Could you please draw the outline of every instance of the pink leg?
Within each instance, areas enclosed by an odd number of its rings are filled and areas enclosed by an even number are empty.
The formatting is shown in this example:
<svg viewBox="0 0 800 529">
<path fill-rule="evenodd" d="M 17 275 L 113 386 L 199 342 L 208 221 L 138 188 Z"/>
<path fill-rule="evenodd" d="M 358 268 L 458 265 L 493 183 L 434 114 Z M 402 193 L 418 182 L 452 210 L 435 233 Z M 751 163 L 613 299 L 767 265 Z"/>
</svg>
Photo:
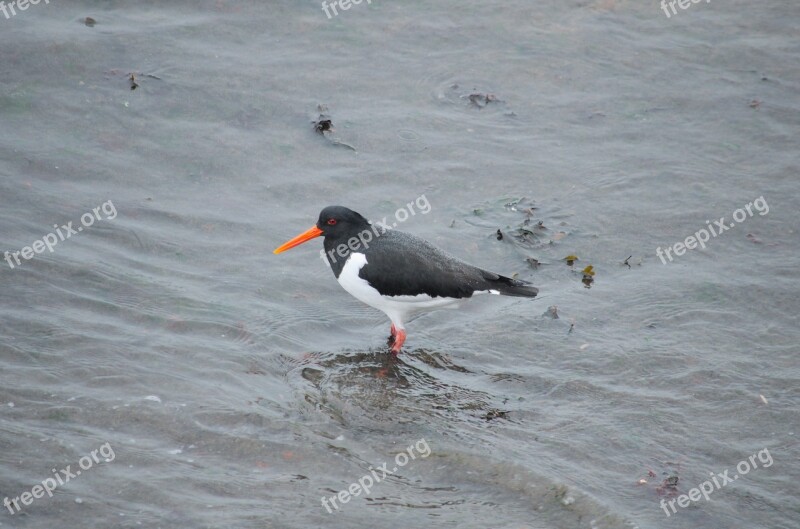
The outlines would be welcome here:
<svg viewBox="0 0 800 529">
<path fill-rule="evenodd" d="M 405 330 L 399 329 L 395 329 L 396 331 L 394 342 L 391 349 L 392 354 L 396 355 L 400 353 L 402 346 L 406 338 L 406 334 Z"/>
<path fill-rule="evenodd" d="M 392 322 L 390 331 L 392 337 L 396 336 L 397 333 L 395 325 Z"/>
</svg>

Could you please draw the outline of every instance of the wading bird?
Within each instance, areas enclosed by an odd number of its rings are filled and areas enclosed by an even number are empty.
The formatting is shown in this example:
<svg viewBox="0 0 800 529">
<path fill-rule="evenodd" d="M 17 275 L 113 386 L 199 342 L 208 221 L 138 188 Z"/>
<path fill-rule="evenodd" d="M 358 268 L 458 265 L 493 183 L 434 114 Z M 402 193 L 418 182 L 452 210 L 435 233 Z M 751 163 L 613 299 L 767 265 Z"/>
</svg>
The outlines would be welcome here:
<svg viewBox="0 0 800 529">
<path fill-rule="evenodd" d="M 476 294 L 486 293 L 522 297 L 536 297 L 538 289 L 526 282 L 510 278 L 472 266 L 449 255 L 421 238 L 372 223 L 358 213 L 342 206 L 328 206 L 321 211 L 316 225 L 275 249 L 273 253 L 278 254 L 319 236 L 323 236 L 325 256 L 339 284 L 356 299 L 385 313 L 391 321 L 391 335 L 389 339 L 392 353 L 398 355 L 406 338 L 405 324 L 409 317 L 418 313 L 455 304 Z"/>
</svg>

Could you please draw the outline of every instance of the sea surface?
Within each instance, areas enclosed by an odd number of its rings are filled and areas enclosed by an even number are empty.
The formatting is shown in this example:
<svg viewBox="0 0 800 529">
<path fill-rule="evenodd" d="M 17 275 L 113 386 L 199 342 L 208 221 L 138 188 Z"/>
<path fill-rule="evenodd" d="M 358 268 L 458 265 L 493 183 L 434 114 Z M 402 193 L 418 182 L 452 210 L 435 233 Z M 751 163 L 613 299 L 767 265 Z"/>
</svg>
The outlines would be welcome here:
<svg viewBox="0 0 800 529">
<path fill-rule="evenodd" d="M 523 528 L 797 529 L 800 525 L 800 226 L 800 5 L 796 0 L 700 2 L 666 15 L 657 1 L 607 0 L 371 0 L 326 15 L 318 0 L 51 1 L 0 16 L 0 221 L 0 270 L 0 503 L 1 528 Z M 412 320 L 404 352 L 394 361 L 387 353 L 388 318 L 343 292 L 319 255 L 320 239 L 275 256 L 271 250 L 314 224 L 322 207 L 337 204 L 418 235 L 474 265 L 534 283 L 541 291 L 536 300 L 487 296 Z M 691 492 L 717 480 L 707 499 Z M 709 236 L 721 217 L 726 231 Z"/>
</svg>

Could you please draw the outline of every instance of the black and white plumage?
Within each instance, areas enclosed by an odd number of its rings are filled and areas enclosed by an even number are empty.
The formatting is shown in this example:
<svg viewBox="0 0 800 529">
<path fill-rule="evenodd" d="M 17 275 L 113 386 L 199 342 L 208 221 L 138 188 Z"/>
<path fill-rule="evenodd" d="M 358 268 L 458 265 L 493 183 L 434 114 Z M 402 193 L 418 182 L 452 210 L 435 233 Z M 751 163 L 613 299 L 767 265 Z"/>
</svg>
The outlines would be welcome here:
<svg viewBox="0 0 800 529">
<path fill-rule="evenodd" d="M 318 236 L 324 236 L 324 248 L 325 256 L 341 286 L 357 299 L 384 312 L 391 320 L 392 353 L 398 354 L 406 337 L 405 323 L 413 314 L 455 304 L 476 294 L 486 293 L 524 297 L 535 297 L 539 290 L 526 282 L 509 278 L 468 264 L 453 257 L 421 238 L 372 223 L 358 213 L 341 206 L 330 206 L 323 209 L 315 226 L 276 249 L 274 253 L 279 253 Z"/>
</svg>

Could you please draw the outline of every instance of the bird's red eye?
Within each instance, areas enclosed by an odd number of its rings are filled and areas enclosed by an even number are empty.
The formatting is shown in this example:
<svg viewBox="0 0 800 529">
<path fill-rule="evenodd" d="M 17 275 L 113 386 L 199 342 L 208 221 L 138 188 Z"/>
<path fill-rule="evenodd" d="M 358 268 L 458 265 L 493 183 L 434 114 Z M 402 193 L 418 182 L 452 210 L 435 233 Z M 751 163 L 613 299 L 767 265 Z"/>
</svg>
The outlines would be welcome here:
<svg viewBox="0 0 800 529">
<path fill-rule="evenodd" d="M 331 218 L 327 220 L 327 224 L 330 225 L 335 225 L 337 224 L 337 220 L 333 218 Z"/>
</svg>

